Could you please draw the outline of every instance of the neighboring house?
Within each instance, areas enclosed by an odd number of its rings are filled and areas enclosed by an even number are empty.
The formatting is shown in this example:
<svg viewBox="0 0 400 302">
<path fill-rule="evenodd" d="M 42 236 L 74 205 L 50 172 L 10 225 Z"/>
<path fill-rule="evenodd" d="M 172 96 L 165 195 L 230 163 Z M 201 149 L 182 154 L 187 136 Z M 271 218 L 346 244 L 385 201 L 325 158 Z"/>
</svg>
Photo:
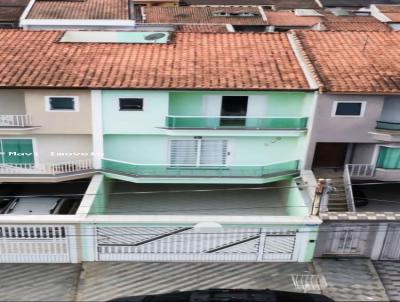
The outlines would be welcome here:
<svg viewBox="0 0 400 302">
<path fill-rule="evenodd" d="M 298 46 L 304 52 L 308 66 L 319 84 L 321 93 L 318 97 L 306 164 L 306 168 L 312 168 L 317 177 L 332 178 L 336 191 L 331 193 L 328 204 L 328 212 L 321 215 L 324 220 L 323 230 L 320 234 L 318 255 L 340 255 L 372 257 L 374 259 L 400 259 L 398 242 L 400 210 L 398 204 L 399 188 L 397 183 L 400 178 L 400 89 L 399 73 L 400 51 L 398 47 L 400 41 L 400 33 L 390 32 L 296 32 Z M 368 181 L 376 183 L 368 185 Z"/>
<path fill-rule="evenodd" d="M 266 10 L 265 13 L 269 27 L 269 31 L 282 32 L 288 31 L 294 29 L 312 29 L 319 30 L 320 26 L 322 14 L 314 9 L 300 9 L 292 11 L 276 11 Z"/>
<path fill-rule="evenodd" d="M 368 15 L 359 15 L 355 12 L 348 12 L 347 10 L 345 15 L 338 14 L 334 11 L 326 10 L 298 9 L 293 11 L 265 11 L 267 22 L 270 26 L 268 31 L 280 31 L 278 32 L 288 31 L 294 29 L 305 29 L 335 31 L 390 31 L 391 29 L 385 24 Z"/>
<path fill-rule="evenodd" d="M 371 11 L 371 15 L 382 22 L 386 23 L 387 24 L 392 28 L 395 30 L 400 30 L 400 4 L 398 5 L 377 5 L 373 4 L 375 5 L 371 5 L 370 9 Z"/>
<path fill-rule="evenodd" d="M 0 0 L 0 28 L 13 28 L 18 27 L 19 21 L 19 19 L 29 1 L 30 0 Z"/>
<path fill-rule="evenodd" d="M 345 16 L 337 15 L 330 11 L 317 10 L 311 9 L 296 9 L 292 11 L 275 11 L 267 9 L 261 6 L 248 6 L 250 7 L 237 6 L 233 7 L 215 6 L 210 7 L 206 6 L 192 6 L 188 7 L 157 7 L 145 8 L 141 10 L 140 17 L 136 21 L 149 25 L 177 25 L 176 30 L 181 31 L 180 25 L 191 25 L 194 27 L 185 29 L 195 31 L 196 26 L 200 26 L 199 30 L 210 31 L 206 28 L 202 28 L 201 24 L 207 24 L 210 29 L 214 26 L 225 27 L 225 31 L 238 32 L 283 32 L 295 29 L 304 29 L 338 31 L 342 30 L 357 31 L 391 31 L 390 27 L 371 16 L 361 16 L 348 12 Z"/>
<path fill-rule="evenodd" d="M 319 1 L 324 8 L 340 8 L 351 9 L 368 8 L 370 5 L 375 4 L 400 4 L 400 0 L 350 0 L 352 1 L 344 0 L 319 0 Z"/>
<path fill-rule="evenodd" d="M 215 25 L 219 26 L 223 25 L 226 27 L 226 31 L 268 31 L 265 13 L 261 7 L 254 6 L 252 7 L 153 7 L 142 9 L 142 21 L 147 24 L 162 24 L 185 25 L 206 25 L 210 26 Z"/>
<path fill-rule="evenodd" d="M 296 53 L 291 50 L 291 43 L 285 34 L 244 33 L 182 33 L 156 32 L 32 31 L 0 31 L 2 68 L 0 74 L 2 109 L 7 109 L 5 122 L 14 121 L 13 116 L 31 114 L 33 122 L 16 130 L 18 163 L 6 161 L 1 167 L 14 170 L 14 177 L 25 178 L 25 169 L 33 169 L 37 164 L 30 159 L 19 159 L 34 147 L 26 147 L 24 140 L 35 136 L 39 160 L 51 150 L 62 151 L 69 146 L 75 150 L 92 150 L 93 167 L 98 175 L 93 176 L 74 215 L 44 214 L 52 200 L 40 200 L 41 215 L 25 215 L 20 213 L 32 201 L 24 199 L 16 213 L 6 213 L 0 216 L 1 246 L 16 247 L 0 254 L 0 262 L 153 261 L 246 261 L 257 262 L 284 261 L 299 262 L 312 260 L 320 219 L 311 213 L 315 183 L 312 173 L 303 169 L 315 104 L 315 83 L 303 73 Z M 12 184 L 2 184 L 2 190 L 18 195 Z M 54 181 L 33 173 L 32 181 Z M 53 113 L 49 105 L 58 107 Z"/>
<path fill-rule="evenodd" d="M 142 4 L 128 0 L 84 0 L 80 1 L 72 0 L 61 1 L 55 0 L 32 0 L 25 10 L 20 21 L 20 27 L 27 29 L 98 29 L 102 30 L 107 29 L 134 30 L 138 30 L 135 20 L 140 12 L 140 7 Z M 161 0 L 156 1 L 163 2 Z"/>
<path fill-rule="evenodd" d="M 181 6 L 187 5 L 194 6 L 262 6 L 267 9 L 280 10 L 305 9 L 316 9 L 320 8 L 318 2 L 314 0 L 181 0 L 180 3 Z"/>
<path fill-rule="evenodd" d="M 7 89 L 0 89 L 0 182 L 36 182 L 41 181 L 56 182 L 79 178 L 87 177 L 93 174 L 91 159 L 92 147 L 91 103 L 89 91 L 58 89 L 29 89 L 29 80 L 35 80 L 36 76 L 30 78 L 28 69 L 24 69 L 24 75 L 18 78 L 22 81 L 26 81 L 26 85 L 20 85 L 11 83 L 7 84 Z M 2 51 L 3 74 L 7 74 L 8 79 L 18 76 L 19 72 L 10 70 L 7 66 L 11 66 L 13 59 L 6 55 L 13 53 L 10 48 L 7 52 Z M 31 68 L 39 70 L 41 66 L 32 64 Z M 3 46 L 7 47 L 8 43 L 2 42 Z"/>
</svg>

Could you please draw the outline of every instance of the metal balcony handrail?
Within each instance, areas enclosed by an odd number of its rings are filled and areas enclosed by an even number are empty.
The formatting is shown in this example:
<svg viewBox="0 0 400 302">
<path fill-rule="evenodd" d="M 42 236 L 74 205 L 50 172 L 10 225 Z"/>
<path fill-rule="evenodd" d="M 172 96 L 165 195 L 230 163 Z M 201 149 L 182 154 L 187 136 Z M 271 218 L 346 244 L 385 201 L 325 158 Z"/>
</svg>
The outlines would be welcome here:
<svg viewBox="0 0 400 302">
<path fill-rule="evenodd" d="M 193 115 L 167 115 L 167 117 L 176 118 L 225 118 L 223 119 L 228 118 L 227 119 L 231 118 L 235 119 L 236 118 L 244 118 L 249 119 L 253 118 L 262 119 L 281 119 L 283 118 L 288 119 L 292 119 L 309 118 L 306 116 L 237 116 L 225 115 L 227 116 L 222 115 L 218 116 L 214 116 L 206 115 L 207 116 Z"/>
<path fill-rule="evenodd" d="M 92 159 L 84 159 L 78 160 L 59 162 L 51 163 L 32 163 L 14 164 L 10 163 L 4 164 L 0 164 L 0 174 L 10 174 L 14 175 L 19 174 L 25 175 L 26 174 L 39 174 L 52 175 L 65 174 L 79 172 L 93 169 L 93 164 Z"/>
<path fill-rule="evenodd" d="M 345 193 L 348 210 L 350 212 L 356 212 L 356 211 L 353 192 L 352 187 L 351 176 L 349 166 L 351 165 L 345 165 L 344 171 L 343 174 L 343 180 Z"/>
<path fill-rule="evenodd" d="M 21 128 L 33 126 L 32 116 L 30 115 L 24 114 L 26 115 L 0 115 L 0 127 L 21 127 Z"/>
<path fill-rule="evenodd" d="M 103 158 L 103 160 L 126 164 L 142 166 L 152 166 L 157 167 L 155 166 L 174 167 L 187 167 L 191 168 L 204 167 L 260 167 L 286 163 L 290 162 L 297 161 L 296 159 L 282 161 L 278 161 L 270 163 L 263 165 L 227 165 L 229 164 L 223 165 L 194 165 L 186 164 L 188 165 L 182 164 L 169 164 L 171 163 L 163 164 L 152 164 L 136 163 L 118 160 L 107 158 Z"/>
</svg>

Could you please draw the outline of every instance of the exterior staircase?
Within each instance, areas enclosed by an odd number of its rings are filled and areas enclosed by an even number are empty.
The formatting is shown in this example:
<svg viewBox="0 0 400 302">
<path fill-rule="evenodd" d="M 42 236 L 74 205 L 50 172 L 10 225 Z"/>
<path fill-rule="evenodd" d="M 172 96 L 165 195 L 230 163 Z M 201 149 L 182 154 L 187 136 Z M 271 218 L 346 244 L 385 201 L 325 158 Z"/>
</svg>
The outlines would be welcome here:
<svg viewBox="0 0 400 302">
<path fill-rule="evenodd" d="M 345 188 L 343 180 L 343 169 L 337 168 L 317 168 L 313 170 L 316 179 L 322 178 L 327 179 L 331 179 L 333 185 L 336 189 L 335 192 L 330 193 L 329 198 L 328 204 L 328 208 L 329 212 L 348 212 L 348 207 L 346 197 Z"/>
</svg>

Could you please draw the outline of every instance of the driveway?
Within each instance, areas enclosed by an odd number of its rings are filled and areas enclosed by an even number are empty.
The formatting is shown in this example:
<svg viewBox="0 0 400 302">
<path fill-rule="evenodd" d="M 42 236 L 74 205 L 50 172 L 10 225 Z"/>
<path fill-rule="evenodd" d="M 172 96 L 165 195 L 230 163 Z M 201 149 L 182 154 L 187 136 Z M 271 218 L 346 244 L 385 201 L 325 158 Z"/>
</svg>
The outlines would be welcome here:
<svg viewBox="0 0 400 302">
<path fill-rule="evenodd" d="M 78 301 L 92 301 L 105 300 L 121 296 L 163 293 L 179 290 L 187 290 L 217 288 L 225 288 L 276 289 L 292 291 L 296 291 L 291 279 L 291 274 L 313 274 L 312 264 L 308 263 L 150 263 L 98 262 L 96 263 L 84 263 L 77 297 Z"/>
</svg>

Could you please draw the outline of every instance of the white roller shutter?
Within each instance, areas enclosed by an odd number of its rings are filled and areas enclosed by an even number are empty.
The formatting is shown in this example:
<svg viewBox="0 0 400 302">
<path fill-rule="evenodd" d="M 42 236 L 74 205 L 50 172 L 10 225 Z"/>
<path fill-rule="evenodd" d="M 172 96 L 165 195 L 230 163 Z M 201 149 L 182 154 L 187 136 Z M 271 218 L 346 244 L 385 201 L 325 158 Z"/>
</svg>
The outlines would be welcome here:
<svg viewBox="0 0 400 302">
<path fill-rule="evenodd" d="M 174 166 L 196 166 L 198 161 L 198 150 L 199 140 L 170 140 L 170 164 Z"/>
<path fill-rule="evenodd" d="M 192 140 L 170 140 L 170 165 L 175 166 L 222 166 L 226 164 L 228 140 L 207 140 L 196 139 Z"/>
<path fill-rule="evenodd" d="M 213 165 L 222 166 L 226 164 L 227 146 L 227 140 L 201 140 L 200 161 L 200 165 L 204 165 L 208 166 Z"/>
</svg>

